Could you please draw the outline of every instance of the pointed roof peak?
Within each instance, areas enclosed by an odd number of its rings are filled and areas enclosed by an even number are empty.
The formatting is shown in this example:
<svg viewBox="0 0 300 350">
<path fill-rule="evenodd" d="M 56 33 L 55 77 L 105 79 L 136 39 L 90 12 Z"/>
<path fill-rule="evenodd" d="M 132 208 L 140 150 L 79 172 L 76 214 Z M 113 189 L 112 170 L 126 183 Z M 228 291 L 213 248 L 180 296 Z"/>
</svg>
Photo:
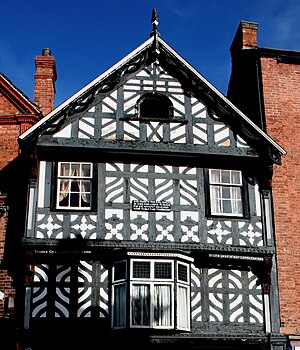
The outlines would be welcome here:
<svg viewBox="0 0 300 350">
<path fill-rule="evenodd" d="M 151 36 L 158 35 L 159 37 L 159 32 L 157 31 L 157 27 L 159 23 L 157 13 L 156 8 L 153 8 L 152 13 L 151 19 L 152 27 L 152 31 L 150 35 Z"/>
</svg>

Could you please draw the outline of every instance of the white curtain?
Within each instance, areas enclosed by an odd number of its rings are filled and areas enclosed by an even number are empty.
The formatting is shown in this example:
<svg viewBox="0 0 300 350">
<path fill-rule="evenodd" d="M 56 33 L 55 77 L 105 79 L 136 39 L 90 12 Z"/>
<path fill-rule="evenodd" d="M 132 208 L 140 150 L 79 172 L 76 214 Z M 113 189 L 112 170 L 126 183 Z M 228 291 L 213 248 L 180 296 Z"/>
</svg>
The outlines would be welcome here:
<svg viewBox="0 0 300 350">
<path fill-rule="evenodd" d="M 212 213 L 220 213 L 222 212 L 221 193 L 221 187 L 217 185 L 213 185 L 215 186 L 210 186 L 211 210 Z M 211 170 L 210 173 L 210 183 L 220 183 L 221 179 L 221 175 L 220 170 Z"/>
<path fill-rule="evenodd" d="M 178 285 L 177 294 L 177 324 L 179 328 L 189 328 L 189 315 L 188 313 L 189 309 L 187 303 L 188 298 L 187 297 L 187 293 L 188 291 L 187 287 L 179 286 Z"/>
<path fill-rule="evenodd" d="M 91 181 L 89 180 L 80 180 L 80 186 L 81 194 L 83 201 L 89 204 L 90 204 L 90 187 Z M 82 176 L 86 177 L 90 177 L 91 169 L 90 164 L 83 164 L 82 167 Z"/>
<path fill-rule="evenodd" d="M 210 185 L 210 190 L 211 212 L 213 213 L 242 214 L 241 185 L 241 173 L 238 171 L 233 171 L 213 169 L 210 172 L 210 183 L 216 185 Z M 231 184 L 238 185 L 236 186 L 231 186 Z"/>
<path fill-rule="evenodd" d="M 60 202 L 69 194 L 70 184 L 70 180 L 68 179 L 60 179 L 59 194 L 59 202 Z M 60 171 L 59 176 L 68 176 L 70 172 L 70 167 L 69 163 L 61 163 L 60 166 L 59 173 Z"/>
<path fill-rule="evenodd" d="M 242 210 L 241 195 L 241 191 L 240 187 L 232 187 L 231 189 L 231 193 L 232 213 L 237 214 L 242 214 Z"/>
<path fill-rule="evenodd" d="M 157 326 L 170 326 L 171 324 L 171 286 L 169 285 L 155 285 L 154 290 L 154 325 Z"/>
<path fill-rule="evenodd" d="M 69 195 L 70 195 L 71 187 L 72 182 L 77 182 L 78 189 L 81 193 L 81 197 L 84 202 L 89 205 L 90 203 L 90 187 L 91 181 L 89 180 L 79 179 L 79 177 L 90 177 L 91 168 L 89 164 L 83 164 L 61 163 L 59 171 L 60 171 L 59 176 L 69 177 L 76 177 L 69 179 L 60 179 L 59 190 L 59 203 L 64 199 Z M 70 198 L 68 206 L 70 206 Z"/>
<path fill-rule="evenodd" d="M 148 285 L 133 285 L 132 290 L 132 323 L 133 325 L 148 326 L 150 325 L 150 289 L 149 291 L 150 286 Z"/>
<path fill-rule="evenodd" d="M 212 186 L 210 187 L 211 195 L 210 193 L 211 199 L 211 212 L 214 213 L 222 213 L 222 209 L 221 192 L 221 187 L 219 186 Z"/>
</svg>

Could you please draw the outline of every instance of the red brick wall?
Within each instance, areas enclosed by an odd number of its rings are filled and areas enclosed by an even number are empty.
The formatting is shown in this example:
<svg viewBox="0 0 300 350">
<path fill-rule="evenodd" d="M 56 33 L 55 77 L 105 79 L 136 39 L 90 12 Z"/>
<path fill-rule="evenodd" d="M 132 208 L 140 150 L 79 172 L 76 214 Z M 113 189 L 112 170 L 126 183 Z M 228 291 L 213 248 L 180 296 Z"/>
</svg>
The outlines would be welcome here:
<svg viewBox="0 0 300 350">
<path fill-rule="evenodd" d="M 0 118 L 3 115 L 11 114 L 15 114 L 17 111 L 17 110 L 0 92 Z"/>
<path fill-rule="evenodd" d="M 300 125 L 300 65 L 283 63 L 278 63 L 276 58 L 261 57 L 261 63 L 267 132 L 288 154 L 283 156 L 281 166 L 275 166 L 273 181 L 273 191 L 277 257 L 279 292 L 282 332 L 291 334 L 300 333 L 300 208 L 300 139 L 299 135 Z"/>
<path fill-rule="evenodd" d="M 11 102 L 9 102 L 0 92 L 0 155 L 0 171 L 11 161 L 17 156 L 19 152 L 19 148 L 18 144 L 17 139 L 20 134 L 20 126 L 15 124 L 17 123 L 15 116 L 18 111 Z"/>
<path fill-rule="evenodd" d="M 7 243 L 9 222 L 18 221 L 19 215 L 13 212 L 12 207 L 16 208 L 20 198 L 17 197 L 21 194 L 16 189 L 20 183 L 20 177 L 24 173 L 20 167 L 21 163 L 18 156 L 20 152 L 18 141 L 19 135 L 41 117 L 37 114 L 23 113 L 26 109 L 26 100 L 22 106 L 23 95 L 19 95 L 15 96 L 15 90 L 10 84 L 4 85 L 0 84 L 0 89 L 0 290 L 4 295 L 4 299 L 0 301 L 0 321 L 12 318 L 13 312 L 9 313 L 5 306 L 8 298 L 16 294 L 12 276 L 8 271 L 11 260 L 14 260 L 13 255 L 17 251 L 17 247 L 11 243 L 9 249 Z M 19 237 L 21 233 L 10 229 L 10 242 L 13 241 L 12 233 Z M 11 88 L 12 90 L 5 90 Z M 11 99 L 16 98 L 16 100 Z"/>
<path fill-rule="evenodd" d="M 2 181 L 7 181 L 3 180 L 9 175 L 3 175 L 2 179 L 2 173 L 7 173 L 7 169 L 4 169 L 19 155 L 19 147 L 17 139 L 20 134 L 20 125 L 17 125 L 17 121 L 15 117 L 18 111 L 5 97 L 0 94 L 0 168 L 0 173 Z M 3 268 L 4 253 L 5 247 L 7 223 L 9 212 L 4 210 L 6 203 L 1 201 L 0 206 L 0 291 L 5 295 L 3 300 L 0 300 L 0 320 L 7 318 L 8 315 L 5 309 L 5 299 L 10 295 L 15 295 L 15 290 L 12 286 L 12 278 L 9 276 L 5 267 Z M 0 191 L 3 191 L 6 184 L 1 183 Z"/>
<path fill-rule="evenodd" d="M 47 115 L 54 107 L 54 102 L 56 71 L 55 58 L 46 56 L 43 51 L 43 56 L 36 56 L 35 61 L 36 67 L 34 96 L 37 107 L 29 100 L 7 79 L 1 74 L 0 87 L 0 291 L 4 294 L 4 298 L 0 299 L 0 348 L 19 349 L 18 340 L 14 346 L 17 334 L 16 329 L 21 327 L 16 325 L 23 316 L 22 306 L 24 298 L 23 293 L 23 268 L 21 264 L 23 255 L 21 240 L 24 231 L 26 202 L 26 195 L 29 173 L 36 169 L 35 157 L 26 152 L 20 153 L 18 137 L 42 117 L 42 113 Z M 8 299 L 18 295 L 18 303 L 15 299 L 15 305 L 9 310 L 8 305 Z"/>
<path fill-rule="evenodd" d="M 0 125 L 0 150 L 1 148 L 0 157 L 0 170 L 1 170 L 14 159 L 18 156 L 19 152 L 19 147 L 17 139 L 20 134 L 20 126 L 18 125 L 14 125 L 7 124 L 3 125 Z"/>
<path fill-rule="evenodd" d="M 4 293 L 6 298 L 10 295 L 15 295 L 15 290 L 12 286 L 12 279 L 8 274 L 6 269 L 0 269 L 0 291 Z M 6 212 L 1 212 L 1 207 L 0 209 L 0 262 L 2 262 L 4 256 L 5 238 L 7 219 L 8 213 Z M 5 305 L 5 298 L 2 299 L 4 300 L 0 300 L 0 320 L 6 317 L 7 313 L 4 307 Z"/>
</svg>

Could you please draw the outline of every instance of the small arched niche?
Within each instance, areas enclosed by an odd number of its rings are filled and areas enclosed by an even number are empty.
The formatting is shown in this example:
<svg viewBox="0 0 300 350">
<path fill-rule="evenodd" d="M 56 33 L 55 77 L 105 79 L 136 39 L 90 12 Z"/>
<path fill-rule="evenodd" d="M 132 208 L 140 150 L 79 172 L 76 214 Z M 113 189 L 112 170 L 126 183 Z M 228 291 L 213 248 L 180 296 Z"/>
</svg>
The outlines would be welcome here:
<svg viewBox="0 0 300 350">
<path fill-rule="evenodd" d="M 173 118 L 173 105 L 170 99 L 165 95 L 161 93 L 156 92 L 144 93 L 137 102 L 136 106 L 137 110 L 137 115 L 139 119 L 150 121 L 150 120 L 157 121 L 167 121 Z"/>
</svg>

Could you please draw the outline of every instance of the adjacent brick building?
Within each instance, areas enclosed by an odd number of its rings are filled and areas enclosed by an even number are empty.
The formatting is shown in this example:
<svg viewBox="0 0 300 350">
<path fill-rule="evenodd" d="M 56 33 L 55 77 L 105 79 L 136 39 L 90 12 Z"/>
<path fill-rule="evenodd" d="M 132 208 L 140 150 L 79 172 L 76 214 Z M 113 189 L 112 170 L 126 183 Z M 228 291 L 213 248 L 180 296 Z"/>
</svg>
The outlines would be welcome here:
<svg viewBox="0 0 300 350">
<path fill-rule="evenodd" d="M 300 51 L 259 47 L 257 41 L 258 23 L 241 21 L 231 47 L 232 63 L 232 72 L 227 96 L 245 113 L 250 117 L 286 150 L 287 154 L 283 159 L 281 166 L 274 166 L 272 185 L 277 256 L 278 281 L 280 306 L 281 332 L 289 335 L 292 345 L 300 347 L 300 234 L 299 230 L 300 220 L 300 207 L 299 203 L 300 183 L 300 144 L 299 140 L 300 114 Z"/>
<path fill-rule="evenodd" d="M 36 70 L 35 78 L 34 103 L 3 74 L 0 74 L 0 195 L 0 306 L 1 348 L 8 349 L 16 339 L 16 325 L 15 310 L 17 306 L 16 293 L 16 285 L 23 282 L 18 279 L 18 272 L 21 266 L 22 256 L 20 249 L 20 233 L 25 222 L 24 211 L 24 194 L 27 190 L 27 175 L 25 171 L 24 161 L 18 143 L 18 137 L 53 109 L 54 105 L 56 70 L 55 58 L 50 55 L 49 49 L 43 49 L 43 55 L 35 57 Z"/>
</svg>

